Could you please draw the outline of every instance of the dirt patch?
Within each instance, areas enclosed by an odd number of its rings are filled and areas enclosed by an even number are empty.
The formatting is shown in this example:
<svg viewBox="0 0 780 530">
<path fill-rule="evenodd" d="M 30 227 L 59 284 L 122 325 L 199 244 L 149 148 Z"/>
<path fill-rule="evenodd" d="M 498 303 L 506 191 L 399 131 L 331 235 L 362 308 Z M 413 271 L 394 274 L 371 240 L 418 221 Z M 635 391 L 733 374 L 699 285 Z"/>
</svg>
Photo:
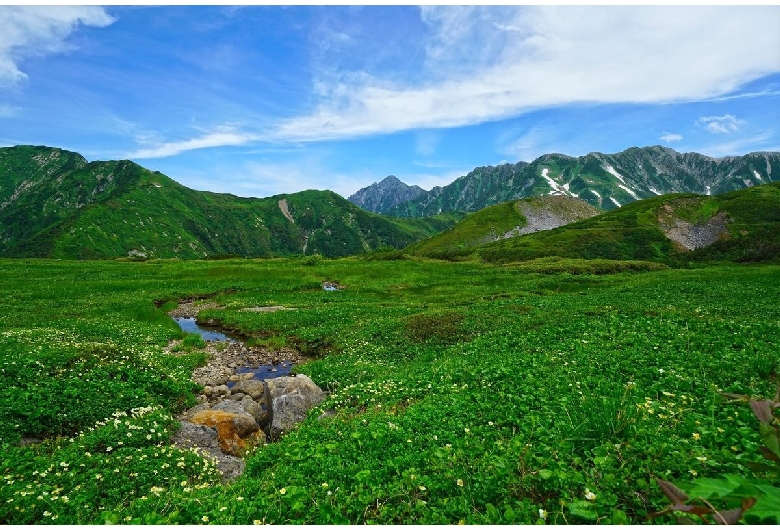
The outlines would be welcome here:
<svg viewBox="0 0 780 530">
<path fill-rule="evenodd" d="M 174 318 L 196 318 L 199 311 L 210 309 L 224 309 L 225 307 L 213 301 L 203 300 L 192 300 L 190 301 L 183 301 L 174 309 L 168 312 L 168 315 Z"/>
</svg>

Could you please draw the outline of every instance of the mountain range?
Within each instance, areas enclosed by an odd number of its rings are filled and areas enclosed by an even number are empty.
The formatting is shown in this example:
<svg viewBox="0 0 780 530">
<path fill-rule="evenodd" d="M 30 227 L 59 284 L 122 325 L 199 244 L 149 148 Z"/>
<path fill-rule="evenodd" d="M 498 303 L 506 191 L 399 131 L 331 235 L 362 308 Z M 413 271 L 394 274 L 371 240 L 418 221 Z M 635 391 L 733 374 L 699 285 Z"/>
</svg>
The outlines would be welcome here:
<svg viewBox="0 0 780 530">
<path fill-rule="evenodd" d="M 714 158 L 696 153 L 680 153 L 664 146 L 634 147 L 616 154 L 591 153 L 585 156 L 575 157 L 559 154 L 546 154 L 529 163 L 523 162 L 493 166 L 478 167 L 448 185 L 417 194 L 408 200 L 402 195 L 407 192 L 395 178 L 374 184 L 355 193 L 349 199 L 358 198 L 362 207 L 375 212 L 397 217 L 418 217 L 453 211 L 476 211 L 491 205 L 516 199 L 544 195 L 558 195 L 578 198 L 601 210 L 611 210 L 638 200 L 673 193 L 694 193 L 704 195 L 716 195 L 752 186 L 780 180 L 780 152 L 760 152 L 739 156 Z"/>
<path fill-rule="evenodd" d="M 463 215 L 455 214 L 423 219 L 393 219 L 365 211 L 333 192 L 313 190 L 258 199 L 191 190 L 158 172 L 153 172 L 130 161 L 87 161 L 77 153 L 45 146 L 18 146 L 0 149 L 0 257 L 110 258 L 125 257 L 150 258 L 211 258 L 221 256 L 264 257 L 318 254 L 333 257 L 356 254 L 384 247 L 401 248 L 453 225 Z"/>
<path fill-rule="evenodd" d="M 682 154 L 662 147 L 634 148 L 612 155 L 593 153 L 580 158 L 551 153 L 530 162 L 481 167 L 445 186 L 426 191 L 407 185 L 392 176 L 349 197 L 366 207 L 386 212 L 372 213 L 330 191 L 307 191 L 264 198 L 249 198 L 192 190 L 157 172 L 153 172 L 127 160 L 89 162 L 77 153 L 45 146 L 0 147 L 0 257 L 48 257 L 73 259 L 154 258 L 282 257 L 317 254 L 329 257 L 354 255 L 381 249 L 404 249 L 404 253 L 443 259 L 464 259 L 474 255 L 485 261 L 515 261 L 550 256 L 667 260 L 686 253 L 724 259 L 752 260 L 777 259 L 780 249 L 780 182 L 780 153 L 759 153 L 716 159 L 693 153 Z"/>
</svg>

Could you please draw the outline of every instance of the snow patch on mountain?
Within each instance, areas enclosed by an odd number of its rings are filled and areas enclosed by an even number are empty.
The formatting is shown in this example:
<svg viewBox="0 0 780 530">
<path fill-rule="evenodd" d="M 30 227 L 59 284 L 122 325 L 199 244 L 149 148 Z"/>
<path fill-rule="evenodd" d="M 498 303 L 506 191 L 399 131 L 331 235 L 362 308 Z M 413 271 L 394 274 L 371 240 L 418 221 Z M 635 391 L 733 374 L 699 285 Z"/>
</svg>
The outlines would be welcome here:
<svg viewBox="0 0 780 530">
<path fill-rule="evenodd" d="M 640 199 L 636 193 L 631 189 L 624 185 L 620 184 L 617 186 L 627 192 L 630 196 L 637 200 L 639 200 Z"/>
</svg>

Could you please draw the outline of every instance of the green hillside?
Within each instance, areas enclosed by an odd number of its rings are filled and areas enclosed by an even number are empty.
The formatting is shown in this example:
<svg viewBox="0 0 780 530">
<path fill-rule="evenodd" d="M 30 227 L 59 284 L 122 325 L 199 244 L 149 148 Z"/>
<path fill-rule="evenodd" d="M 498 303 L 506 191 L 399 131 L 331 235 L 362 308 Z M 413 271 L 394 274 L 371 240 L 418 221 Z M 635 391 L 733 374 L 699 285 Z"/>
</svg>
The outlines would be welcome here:
<svg viewBox="0 0 780 530">
<path fill-rule="evenodd" d="M 527 233 L 550 229 L 599 214 L 598 210 L 586 203 L 577 199 L 563 196 L 541 196 L 522 200 L 507 202 L 485 208 L 469 215 L 453 227 L 441 233 L 412 245 L 405 250 L 411 254 L 433 257 L 445 257 L 454 252 L 461 253 L 465 250 L 497 240 L 515 237 Z"/>
<path fill-rule="evenodd" d="M 661 262 L 717 260 L 736 261 L 774 261 L 780 256 L 780 183 L 772 183 L 716 196 L 705 196 L 690 194 L 673 194 L 638 201 L 609 212 L 555 229 L 485 244 L 475 249 L 466 249 L 450 252 L 448 258 L 456 259 L 474 255 L 487 262 L 510 262 L 531 260 L 551 256 L 566 258 L 625 260 L 645 260 Z"/>
<path fill-rule="evenodd" d="M 87 162 L 78 154 L 46 147 L 22 146 L 0 149 L 0 257 L 48 257 L 89 259 L 126 257 L 149 258 L 203 258 L 224 256 L 259 257 L 313 254 L 335 257 L 361 253 L 383 247 L 401 248 L 449 227 L 462 216 L 457 214 L 417 219 L 390 219 L 363 210 L 331 191 L 309 191 L 260 199 L 190 190 L 158 172 L 152 172 L 130 161 Z"/>
</svg>

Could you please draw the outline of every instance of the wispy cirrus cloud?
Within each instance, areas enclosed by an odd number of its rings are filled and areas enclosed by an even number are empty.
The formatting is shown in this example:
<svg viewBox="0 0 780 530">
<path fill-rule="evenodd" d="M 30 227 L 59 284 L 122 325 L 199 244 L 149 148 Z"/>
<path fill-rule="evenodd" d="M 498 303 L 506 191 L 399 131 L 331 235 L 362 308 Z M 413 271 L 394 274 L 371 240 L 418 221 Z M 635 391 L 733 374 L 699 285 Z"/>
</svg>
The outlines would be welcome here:
<svg viewBox="0 0 780 530">
<path fill-rule="evenodd" d="M 710 132 L 718 134 L 728 134 L 740 131 L 745 124 L 745 121 L 738 119 L 735 115 L 728 114 L 721 116 L 712 116 L 702 117 L 697 121 Z"/>
<path fill-rule="evenodd" d="M 95 6 L 0 6 L 0 86 L 12 86 L 26 79 L 27 75 L 20 69 L 20 64 L 25 58 L 62 52 L 69 49 L 68 37 L 79 25 L 103 27 L 111 24 L 116 20 L 102 8 Z"/>
<path fill-rule="evenodd" d="M 298 141 L 312 141 L 373 135 L 420 128 L 454 127 L 507 118 L 542 108 L 585 103 L 660 103 L 707 100 L 731 94 L 747 83 L 780 70 L 780 34 L 774 28 L 780 10 L 777 6 L 755 7 L 675 7 L 671 6 L 631 7 L 530 6 L 490 8 L 467 6 L 442 7 L 423 8 L 421 15 L 429 30 L 423 80 L 412 83 L 367 71 L 340 71 L 317 83 L 319 101 L 310 112 L 281 122 L 273 134 L 276 138 Z M 750 27 L 751 39 L 735 40 L 732 36 L 743 32 Z"/>
<path fill-rule="evenodd" d="M 199 149 L 220 147 L 239 146 L 245 145 L 260 138 L 256 135 L 237 131 L 233 127 L 223 126 L 216 131 L 194 138 L 184 140 L 160 143 L 152 147 L 144 147 L 124 156 L 130 159 L 143 159 L 171 157 L 185 152 Z"/>
</svg>

